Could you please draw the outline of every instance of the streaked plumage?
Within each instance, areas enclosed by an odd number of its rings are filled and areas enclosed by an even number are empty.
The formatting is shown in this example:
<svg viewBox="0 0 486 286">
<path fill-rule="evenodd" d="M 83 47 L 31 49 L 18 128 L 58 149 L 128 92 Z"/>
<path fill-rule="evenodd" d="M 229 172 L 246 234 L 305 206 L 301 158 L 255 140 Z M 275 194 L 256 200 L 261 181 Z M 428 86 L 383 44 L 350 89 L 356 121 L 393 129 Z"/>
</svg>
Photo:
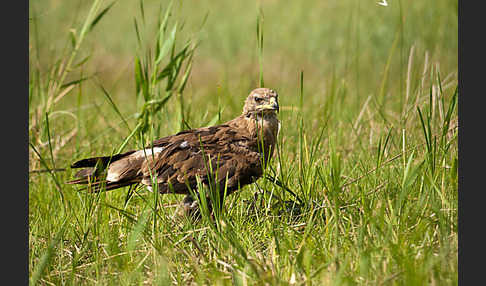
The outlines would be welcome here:
<svg viewBox="0 0 486 286">
<path fill-rule="evenodd" d="M 159 193 L 166 193 L 189 194 L 188 185 L 193 191 L 197 189 L 197 176 L 206 185 L 210 182 L 209 175 L 209 161 L 220 190 L 224 190 L 227 177 L 227 194 L 231 193 L 243 186 L 253 182 L 262 175 L 263 169 L 273 154 L 279 128 L 279 122 L 277 118 L 278 106 L 278 95 L 273 89 L 259 88 L 252 91 L 246 99 L 242 114 L 234 119 L 220 125 L 183 131 L 154 141 L 151 145 L 142 150 L 134 150 L 111 156 L 97 157 L 81 160 L 72 164 L 71 168 L 84 168 L 75 174 L 78 179 L 67 183 L 89 185 L 93 191 L 108 190 L 139 183 L 152 188 L 152 178 L 157 180 Z"/>
</svg>

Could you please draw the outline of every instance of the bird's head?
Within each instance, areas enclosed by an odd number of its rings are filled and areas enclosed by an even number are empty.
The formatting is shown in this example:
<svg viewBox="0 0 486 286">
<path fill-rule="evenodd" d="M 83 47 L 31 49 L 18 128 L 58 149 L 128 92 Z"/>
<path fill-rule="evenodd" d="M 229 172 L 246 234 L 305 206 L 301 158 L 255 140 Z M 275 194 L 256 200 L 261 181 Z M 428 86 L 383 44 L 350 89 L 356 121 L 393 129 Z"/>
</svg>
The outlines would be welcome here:
<svg viewBox="0 0 486 286">
<path fill-rule="evenodd" d="M 251 91 L 245 102 L 243 113 L 244 115 L 249 116 L 253 114 L 270 114 L 275 115 L 279 111 L 278 96 L 277 91 L 267 88 L 258 88 Z"/>
</svg>

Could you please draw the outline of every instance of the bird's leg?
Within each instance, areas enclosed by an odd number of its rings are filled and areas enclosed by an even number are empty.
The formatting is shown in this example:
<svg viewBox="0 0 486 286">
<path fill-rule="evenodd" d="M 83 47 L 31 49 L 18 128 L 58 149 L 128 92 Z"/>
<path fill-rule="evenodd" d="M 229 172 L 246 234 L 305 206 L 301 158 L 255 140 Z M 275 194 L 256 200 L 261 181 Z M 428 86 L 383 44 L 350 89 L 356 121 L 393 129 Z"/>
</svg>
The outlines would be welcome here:
<svg viewBox="0 0 486 286">
<path fill-rule="evenodd" d="M 199 204 L 199 200 L 194 198 L 191 194 L 189 194 L 183 199 L 182 204 L 182 210 L 185 215 L 192 218 L 196 219 L 200 219 L 201 215 L 201 212 Z M 209 213 L 212 215 L 212 206 L 211 202 L 209 198 L 206 198 L 207 205 Z M 199 196 L 199 192 L 197 195 Z"/>
<path fill-rule="evenodd" d="M 188 194 L 183 200 L 182 203 L 182 207 L 183 213 L 189 217 L 193 217 L 195 218 L 200 216 L 199 206 L 198 205 L 198 201 L 194 199 L 192 195 Z"/>
</svg>

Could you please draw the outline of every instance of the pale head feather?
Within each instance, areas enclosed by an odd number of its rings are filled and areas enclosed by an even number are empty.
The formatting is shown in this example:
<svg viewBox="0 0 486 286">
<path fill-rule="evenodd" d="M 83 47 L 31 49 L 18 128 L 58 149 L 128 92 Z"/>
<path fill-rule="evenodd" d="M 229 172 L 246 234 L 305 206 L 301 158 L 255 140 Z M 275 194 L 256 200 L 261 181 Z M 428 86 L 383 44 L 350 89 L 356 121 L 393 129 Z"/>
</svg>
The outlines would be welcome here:
<svg viewBox="0 0 486 286">
<path fill-rule="evenodd" d="M 268 88 L 258 88 L 251 91 L 249 95 L 245 101 L 245 104 L 243 110 L 243 115 L 249 116 L 256 113 L 265 114 L 270 113 L 275 115 L 279 111 L 278 100 L 278 95 L 276 91 Z"/>
</svg>

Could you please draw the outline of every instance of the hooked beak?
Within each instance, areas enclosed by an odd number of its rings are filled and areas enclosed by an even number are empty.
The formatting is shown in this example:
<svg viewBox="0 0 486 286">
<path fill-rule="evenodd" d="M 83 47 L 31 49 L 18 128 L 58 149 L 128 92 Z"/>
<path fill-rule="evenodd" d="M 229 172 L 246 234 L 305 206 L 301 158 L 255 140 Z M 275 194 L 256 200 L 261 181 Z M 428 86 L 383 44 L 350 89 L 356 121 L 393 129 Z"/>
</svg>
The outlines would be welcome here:
<svg viewBox="0 0 486 286">
<path fill-rule="evenodd" d="M 272 97 L 271 99 L 270 97 L 270 103 L 265 105 L 262 105 L 257 108 L 260 110 L 277 110 L 275 111 L 279 112 L 279 107 L 278 103 L 276 99 Z"/>
</svg>

